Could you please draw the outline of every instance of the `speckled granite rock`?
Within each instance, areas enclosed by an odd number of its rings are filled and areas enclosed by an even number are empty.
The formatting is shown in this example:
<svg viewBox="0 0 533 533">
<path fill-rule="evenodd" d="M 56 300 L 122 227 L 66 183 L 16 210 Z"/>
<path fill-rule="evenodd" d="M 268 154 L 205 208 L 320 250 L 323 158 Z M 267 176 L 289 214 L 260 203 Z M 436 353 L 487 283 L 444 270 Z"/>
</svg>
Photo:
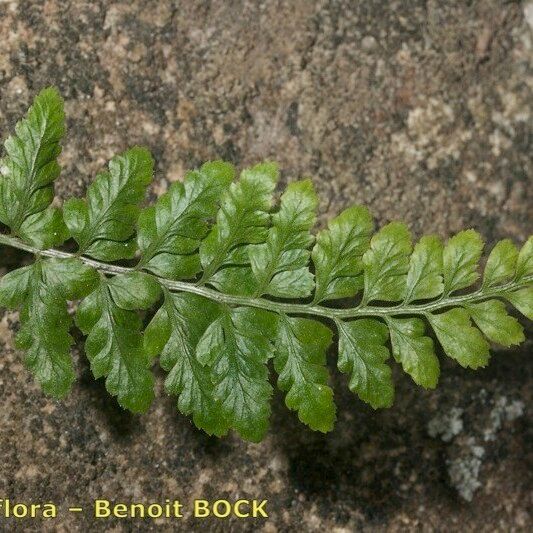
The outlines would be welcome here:
<svg viewBox="0 0 533 533">
<path fill-rule="evenodd" d="M 463 227 L 476 227 L 491 243 L 505 235 L 522 241 L 532 229 L 531 109 L 533 77 L 533 2 L 496 1 L 273 1 L 213 2 L 150 0 L 111 1 L 5 0 L 0 1 L 0 123 L 5 136 L 39 88 L 55 83 L 66 98 L 69 136 L 62 158 L 64 171 L 56 186 L 61 198 L 80 193 L 111 155 L 133 143 L 148 145 L 157 159 L 157 175 L 150 194 L 159 195 L 188 168 L 211 158 L 226 158 L 241 166 L 269 157 L 280 162 L 285 180 L 310 174 L 321 196 L 321 221 L 354 202 L 368 203 L 380 223 L 401 217 L 418 236 L 423 231 L 447 235 Z M 531 341 L 519 350 L 496 351 L 489 369 L 470 373 L 445 360 L 440 388 L 434 393 L 417 389 L 407 377 L 396 371 L 397 401 L 392 409 L 376 413 L 348 393 L 343 377 L 333 378 L 340 415 L 335 431 L 327 436 L 311 433 L 284 409 L 281 395 L 276 395 L 270 435 L 260 445 L 246 444 L 233 437 L 222 440 L 208 439 L 174 410 L 173 400 L 160 395 L 148 415 L 137 417 L 123 412 L 92 377 L 78 345 L 73 350 L 80 378 L 69 399 L 59 404 L 44 397 L 22 366 L 20 353 L 12 346 L 19 315 L 3 313 L 0 323 L 0 498 L 61 503 L 61 516 L 50 522 L 0 520 L 1 530 L 40 531 L 277 531 L 530 530 L 531 482 Z M 67 505 L 87 505 L 98 496 L 122 501 L 209 498 L 268 498 L 269 520 L 214 521 L 118 520 L 96 523 L 85 514 L 67 514 Z M 0 267 L 3 273 L 22 259 L 17 253 L 1 250 Z"/>
</svg>

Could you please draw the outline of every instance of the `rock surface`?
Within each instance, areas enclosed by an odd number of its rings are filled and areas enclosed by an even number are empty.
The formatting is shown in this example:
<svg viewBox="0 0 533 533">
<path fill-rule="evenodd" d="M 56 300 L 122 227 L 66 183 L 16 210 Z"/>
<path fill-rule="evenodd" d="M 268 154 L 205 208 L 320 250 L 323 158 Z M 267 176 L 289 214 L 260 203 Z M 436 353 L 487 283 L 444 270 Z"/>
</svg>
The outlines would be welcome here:
<svg viewBox="0 0 533 533">
<path fill-rule="evenodd" d="M 158 162 L 152 197 L 159 195 L 188 168 L 221 157 L 242 166 L 268 158 L 279 161 L 285 181 L 310 175 L 321 197 L 320 223 L 352 203 L 369 204 L 380 224 L 395 218 L 407 221 L 415 235 L 435 231 L 444 237 L 467 226 L 481 231 L 489 245 L 506 235 L 521 243 L 532 230 L 531 108 L 533 79 L 533 2 L 463 1 L 306 1 L 181 2 L 164 0 L 94 1 L 0 1 L 0 121 L 4 138 L 40 87 L 57 84 L 66 100 L 69 132 L 56 191 L 61 198 L 80 194 L 110 156 L 132 144 L 148 145 Z M 158 374 L 159 396 L 148 414 L 139 417 L 123 412 L 92 377 L 82 354 L 79 334 L 73 351 L 80 378 L 69 398 L 59 404 L 45 397 L 24 369 L 12 342 L 19 315 L 3 312 L 0 324 L 0 497 L 31 503 L 51 501 L 61 504 L 61 514 L 55 521 L 0 520 L 1 530 L 40 531 L 300 531 L 375 531 L 434 530 L 523 531 L 531 529 L 531 341 L 520 349 L 495 351 L 489 368 L 473 373 L 442 359 L 443 372 L 438 391 L 422 391 L 396 369 L 397 400 L 393 409 L 375 412 L 348 393 L 344 378 L 333 377 L 339 411 L 336 431 L 326 436 L 307 431 L 283 405 L 283 398 L 276 394 L 270 433 L 261 445 L 243 443 L 234 436 L 221 440 L 207 438 L 175 411 L 174 400 L 163 395 Z M 188 503 L 195 498 L 267 498 L 269 520 L 117 520 L 94 522 L 87 511 L 93 499 L 157 502 L 176 498 Z M 23 257 L 5 249 L 1 251 L 0 274 L 13 267 Z M 68 505 L 83 505 L 87 512 L 69 515 Z"/>
</svg>

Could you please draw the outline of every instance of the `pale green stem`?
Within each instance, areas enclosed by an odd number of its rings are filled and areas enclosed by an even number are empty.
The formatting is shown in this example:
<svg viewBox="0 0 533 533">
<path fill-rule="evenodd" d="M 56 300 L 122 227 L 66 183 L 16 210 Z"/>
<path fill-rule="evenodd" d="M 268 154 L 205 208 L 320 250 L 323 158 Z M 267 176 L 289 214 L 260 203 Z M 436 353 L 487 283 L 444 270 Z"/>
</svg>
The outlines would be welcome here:
<svg viewBox="0 0 533 533">
<path fill-rule="evenodd" d="M 451 296 L 419 304 L 406 304 L 386 306 L 364 305 L 354 308 L 338 309 L 315 304 L 299 304 L 273 301 L 263 298 L 230 295 L 222 293 L 208 287 L 198 285 L 193 282 L 176 281 L 154 276 L 161 285 L 172 291 L 193 293 L 207 298 L 214 301 L 231 305 L 252 307 L 289 314 L 318 316 L 331 319 L 347 319 L 365 316 L 382 317 L 404 315 L 421 315 L 426 316 L 430 313 L 453 307 L 481 301 L 491 298 L 500 297 L 508 293 L 530 285 L 533 281 L 533 276 L 529 275 L 518 281 L 511 281 L 500 286 L 475 290 L 466 294 Z M 75 258 L 105 274 L 112 275 L 134 273 L 137 269 L 104 263 L 84 256 L 53 249 L 40 250 L 14 237 L 0 234 L 0 244 L 8 246 L 45 257 L 58 258 Z"/>
</svg>

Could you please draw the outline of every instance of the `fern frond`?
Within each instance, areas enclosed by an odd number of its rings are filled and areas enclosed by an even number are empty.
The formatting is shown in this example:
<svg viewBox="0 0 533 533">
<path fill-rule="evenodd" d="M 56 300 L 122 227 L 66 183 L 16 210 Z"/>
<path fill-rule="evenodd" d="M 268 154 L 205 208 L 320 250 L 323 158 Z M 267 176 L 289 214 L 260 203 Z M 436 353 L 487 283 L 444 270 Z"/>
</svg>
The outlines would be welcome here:
<svg viewBox="0 0 533 533">
<path fill-rule="evenodd" d="M 100 173 L 89 187 L 86 199 L 67 199 L 62 210 L 51 206 L 64 125 L 62 101 L 55 89 L 45 89 L 5 144 L 6 154 L 0 165 L 0 221 L 11 231 L 0 235 L 0 243 L 35 254 L 35 263 L 10 272 L 0 280 L 0 306 L 20 309 L 21 327 L 16 344 L 26 351 L 25 362 L 46 393 L 63 398 L 76 378 L 69 352 L 71 321 L 66 302 L 81 299 L 74 320 L 86 337 L 85 350 L 95 378 L 105 377 L 107 389 L 123 407 L 135 412 L 147 411 L 155 394 L 152 367 L 156 358 L 166 374 L 165 391 L 177 398 L 177 408 L 206 433 L 221 436 L 234 429 L 244 438 L 258 442 L 267 432 L 272 392 L 268 361 L 272 359 L 279 389 L 285 394 L 285 403 L 311 429 L 325 432 L 333 429 L 336 411 L 326 360 L 335 329 L 338 337 L 337 368 L 349 376 L 349 389 L 374 408 L 389 407 L 395 398 L 390 360 L 397 362 L 416 384 L 432 390 L 437 384 L 440 372 L 439 349 L 463 366 L 474 369 L 488 364 L 490 343 L 508 347 L 525 341 L 522 325 L 506 309 L 509 303 L 529 319 L 533 319 L 533 237 L 519 250 L 508 238 L 496 244 L 489 255 L 482 275 L 479 264 L 483 249 L 482 237 L 470 228 L 443 242 L 435 235 L 424 236 L 414 244 L 407 226 L 395 220 L 375 232 L 373 220 L 366 206 L 349 207 L 314 236 L 317 201 L 311 179 L 290 183 L 276 203 L 277 165 L 268 162 L 243 170 L 237 180 L 231 164 L 215 161 L 187 173 L 182 183 L 176 183 L 152 206 L 140 208 L 153 174 L 153 160 L 147 149 L 135 147 L 112 159 L 106 172 Z M 69 237 L 79 248 L 73 253 L 56 249 Z M 144 329 L 141 311 L 156 311 Z M 134 267 L 116 263 L 125 259 L 134 260 Z"/>
</svg>

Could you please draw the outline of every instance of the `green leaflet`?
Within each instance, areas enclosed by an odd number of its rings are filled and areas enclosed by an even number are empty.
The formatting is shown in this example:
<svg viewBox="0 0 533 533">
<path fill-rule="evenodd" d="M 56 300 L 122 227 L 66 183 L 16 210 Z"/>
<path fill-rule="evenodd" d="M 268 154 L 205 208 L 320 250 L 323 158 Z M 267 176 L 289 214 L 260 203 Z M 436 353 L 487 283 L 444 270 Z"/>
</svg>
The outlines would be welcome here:
<svg viewBox="0 0 533 533">
<path fill-rule="evenodd" d="M 424 335 L 425 329 L 425 324 L 421 319 L 415 318 L 410 318 L 404 319 L 396 318 L 387 320 L 390 330 L 392 350 L 393 355 L 396 361 L 402 364 L 404 371 L 410 375 L 417 384 L 426 388 L 435 388 L 438 381 L 440 370 L 439 362 L 434 352 L 434 348 L 432 339 Z"/>
<path fill-rule="evenodd" d="M 404 301 L 409 302 L 417 300 L 433 298 L 442 294 L 443 288 L 442 272 L 443 268 L 443 247 L 442 243 L 438 237 L 431 235 L 422 237 L 416 245 L 410 258 L 408 274 L 407 275 L 407 295 Z"/>
<path fill-rule="evenodd" d="M 353 297 L 363 286 L 363 266 L 362 257 L 368 247 L 373 226 L 372 218 L 367 208 L 362 206 L 355 206 L 344 211 L 338 216 L 330 221 L 327 229 L 319 232 L 316 239 L 316 243 L 312 251 L 312 258 L 315 268 L 315 281 L 316 285 L 314 303 L 346 297 Z"/>
<path fill-rule="evenodd" d="M 68 393 L 75 378 L 70 352 L 72 339 L 69 333 L 71 319 L 67 311 L 66 301 L 80 298 L 92 290 L 98 279 L 95 271 L 77 259 L 50 259 L 45 261 L 37 261 L 31 266 L 17 270 L 2 278 L 0 285 L 0 305 L 12 307 L 22 306 L 20 318 L 22 327 L 17 335 L 17 347 L 26 350 L 24 361 L 46 393 L 57 398 L 62 398 Z"/>
<path fill-rule="evenodd" d="M 443 313 L 434 315 L 429 315 L 428 319 L 432 326 L 439 341 L 447 355 L 458 361 L 461 366 L 473 368 L 484 367 L 488 363 L 489 357 L 489 346 L 480 331 L 471 325 L 469 313 L 465 310 L 460 308 L 455 308 Z"/>
<path fill-rule="evenodd" d="M 40 249 L 46 249 L 64 242 L 68 236 L 68 231 L 65 225 L 61 211 L 54 207 L 49 207 L 44 210 L 34 215 L 29 216 L 22 224 L 17 232 L 20 237 Z"/>
<path fill-rule="evenodd" d="M 454 291 L 470 286 L 479 278 L 479 274 L 477 270 L 478 263 L 483 249 L 483 241 L 480 235 L 473 230 L 465 230 L 450 238 L 446 244 L 443 254 L 444 282 L 444 294 L 447 295 Z"/>
<path fill-rule="evenodd" d="M 249 263 L 248 248 L 250 244 L 258 244 L 264 242 L 267 236 L 270 219 L 269 211 L 272 206 L 272 194 L 279 176 L 277 166 L 272 163 L 262 163 L 243 171 L 238 182 L 232 184 L 224 195 L 214 226 L 200 246 L 200 259 L 204 271 L 202 281 L 207 282 L 221 291 L 238 294 L 253 294 L 257 288 Z"/>
<path fill-rule="evenodd" d="M 527 241 L 521 249 L 517 259 L 516 270 L 516 279 L 520 281 L 524 279 L 527 276 L 533 275 L 533 236 L 530 236 Z"/>
<path fill-rule="evenodd" d="M 492 250 L 487 260 L 484 271 L 483 283 L 483 287 L 492 287 L 502 283 L 511 279 L 515 276 L 516 263 L 518 258 L 518 251 L 515 245 L 508 239 L 504 239 L 496 244 Z"/>
<path fill-rule="evenodd" d="M 118 275 L 108 281 L 108 288 L 112 299 L 118 307 L 127 310 L 148 309 L 158 300 L 161 293 L 161 289 L 159 284 L 154 277 L 144 273 L 135 271 L 128 274 L 124 274 Z"/>
<path fill-rule="evenodd" d="M 269 383 L 266 362 L 273 354 L 271 341 L 275 335 L 277 316 L 264 310 L 242 307 L 233 309 L 225 308 L 220 315 L 206 330 L 198 343 L 196 354 L 201 364 L 206 365 L 211 369 L 211 379 L 215 386 L 215 397 L 220 400 L 222 412 L 231 427 L 247 440 L 258 441 L 262 439 L 268 427 L 272 389 Z"/>
<path fill-rule="evenodd" d="M 374 409 L 391 406 L 394 398 L 394 388 L 391 369 L 386 363 L 390 356 L 389 349 L 385 346 L 389 336 L 387 326 L 378 320 L 370 319 L 361 319 L 348 322 L 342 321 L 336 321 L 339 334 L 339 346 L 338 367 L 341 372 L 351 374 L 349 385 L 351 391 L 355 393 L 364 401 L 370 404 Z"/>
<path fill-rule="evenodd" d="M 514 345 L 519 344 L 525 340 L 522 327 L 516 319 L 508 315 L 504 303 L 498 300 L 491 300 L 475 304 L 471 304 L 466 307 L 471 317 L 476 324 L 487 338 L 491 341 L 507 347 Z"/>
<path fill-rule="evenodd" d="M 35 99 L 26 117 L 17 123 L 14 135 L 8 138 L 5 143 L 6 156 L 0 161 L 0 221 L 10 227 L 14 233 L 27 242 L 41 249 L 47 248 L 61 243 L 68 237 L 58 208 L 49 207 L 54 195 L 52 182 L 58 177 L 60 170 L 57 160 L 61 150 L 60 142 L 65 132 L 63 101 L 55 88 L 48 88 L 41 91 Z"/>
<path fill-rule="evenodd" d="M 310 231 L 315 222 L 315 213 L 318 201 L 310 179 L 289 184 L 281 199 L 279 211 L 272 216 L 272 226 L 268 234 L 266 243 L 250 246 L 249 251 L 251 267 L 257 283 L 256 295 L 260 296 L 264 294 L 280 297 L 306 297 L 310 295 L 314 286 L 313 277 L 308 266 L 310 254 L 309 247 L 313 241 Z"/>
<path fill-rule="evenodd" d="M 100 173 L 88 188 L 87 200 L 71 199 L 64 204 L 64 216 L 67 227 L 79 246 L 79 252 L 99 260 L 111 261 L 133 257 L 136 247 L 134 232 L 140 210 L 139 204 L 144 197 L 146 189 L 151 180 L 153 172 L 153 161 L 147 149 L 135 147 L 110 160 L 109 171 Z"/>
<path fill-rule="evenodd" d="M 56 290 L 67 300 L 75 300 L 83 297 L 90 293 L 96 286 L 98 282 L 97 271 L 83 263 L 80 259 L 76 258 L 59 259 L 55 258 L 42 261 L 42 280 L 48 285 Z"/>
<path fill-rule="evenodd" d="M 106 387 L 109 393 L 116 396 L 120 405 L 134 412 L 143 412 L 147 410 L 154 396 L 153 387 L 153 376 L 150 371 L 151 359 L 144 352 L 141 332 L 142 323 L 137 313 L 131 309 L 149 308 L 159 297 L 159 291 L 155 290 L 152 279 L 146 274 L 134 273 L 130 275 L 119 275 L 108 280 L 103 279 L 97 289 L 80 303 L 76 316 L 76 324 L 87 336 L 85 348 L 95 378 L 106 376 Z M 130 284 L 134 285 L 140 296 L 136 304 L 129 289 Z"/>
<path fill-rule="evenodd" d="M 23 303 L 27 295 L 33 270 L 33 265 L 17 269 L 6 274 L 0 280 L 0 307 L 5 307 L 9 309 L 15 309 Z"/>
<path fill-rule="evenodd" d="M 30 283 L 30 288 L 20 316 L 22 326 L 16 338 L 16 347 L 26 350 L 24 362 L 28 369 L 32 372 L 44 391 L 54 397 L 61 398 L 67 395 L 75 379 L 70 350 L 72 339 L 68 332 L 71 324 L 64 299 L 54 289 L 41 281 L 39 266 L 34 266 Z"/>
<path fill-rule="evenodd" d="M 220 311 L 218 305 L 211 301 L 193 294 L 173 294 L 167 291 L 165 295 L 165 303 L 158 311 L 146 329 L 144 339 L 145 351 L 150 358 L 160 354 L 160 363 L 163 369 L 169 373 L 165 381 L 166 393 L 178 396 L 177 407 L 185 415 L 192 415 L 195 425 L 211 435 L 221 436 L 227 433 L 229 428 L 219 400 L 215 396 L 215 387 L 211 380 L 211 374 L 208 368 L 201 365 L 196 358 L 196 346 L 207 328 L 217 317 Z"/>
<path fill-rule="evenodd" d="M 171 279 L 182 279 L 191 278 L 201 271 L 200 259 L 198 249 L 202 240 L 207 234 L 209 220 L 215 216 L 220 196 L 235 176 L 232 165 L 218 161 L 204 164 L 201 169 L 187 173 L 183 183 L 177 182 L 172 184 L 168 192 L 159 198 L 155 206 L 145 208 L 141 213 L 138 224 L 138 245 L 142 255 L 139 266 L 150 271 L 159 276 Z"/>
<path fill-rule="evenodd" d="M 531 320 L 533 320 L 533 287 L 528 287 L 523 289 L 505 294 L 506 299 L 519 311 L 525 316 Z"/>
<path fill-rule="evenodd" d="M 287 393 L 286 398 L 286 407 L 297 411 L 300 420 L 314 430 L 325 432 L 332 431 L 336 415 L 336 410 L 333 400 L 333 391 L 328 385 L 328 372 L 326 366 L 326 352 L 332 340 L 331 330 L 317 321 L 301 318 L 292 318 L 282 314 L 279 319 L 279 323 L 275 346 L 274 368 L 279 375 L 278 382 L 279 388 Z"/>
<path fill-rule="evenodd" d="M 409 265 L 409 255 L 411 251 L 411 240 L 409 231 L 403 223 L 393 222 L 385 226 L 372 237 L 369 250 L 363 255 L 364 271 L 364 285 L 365 289 L 363 300 L 365 304 L 373 300 L 392 301 L 397 301 L 405 298 L 407 274 Z"/>
</svg>

